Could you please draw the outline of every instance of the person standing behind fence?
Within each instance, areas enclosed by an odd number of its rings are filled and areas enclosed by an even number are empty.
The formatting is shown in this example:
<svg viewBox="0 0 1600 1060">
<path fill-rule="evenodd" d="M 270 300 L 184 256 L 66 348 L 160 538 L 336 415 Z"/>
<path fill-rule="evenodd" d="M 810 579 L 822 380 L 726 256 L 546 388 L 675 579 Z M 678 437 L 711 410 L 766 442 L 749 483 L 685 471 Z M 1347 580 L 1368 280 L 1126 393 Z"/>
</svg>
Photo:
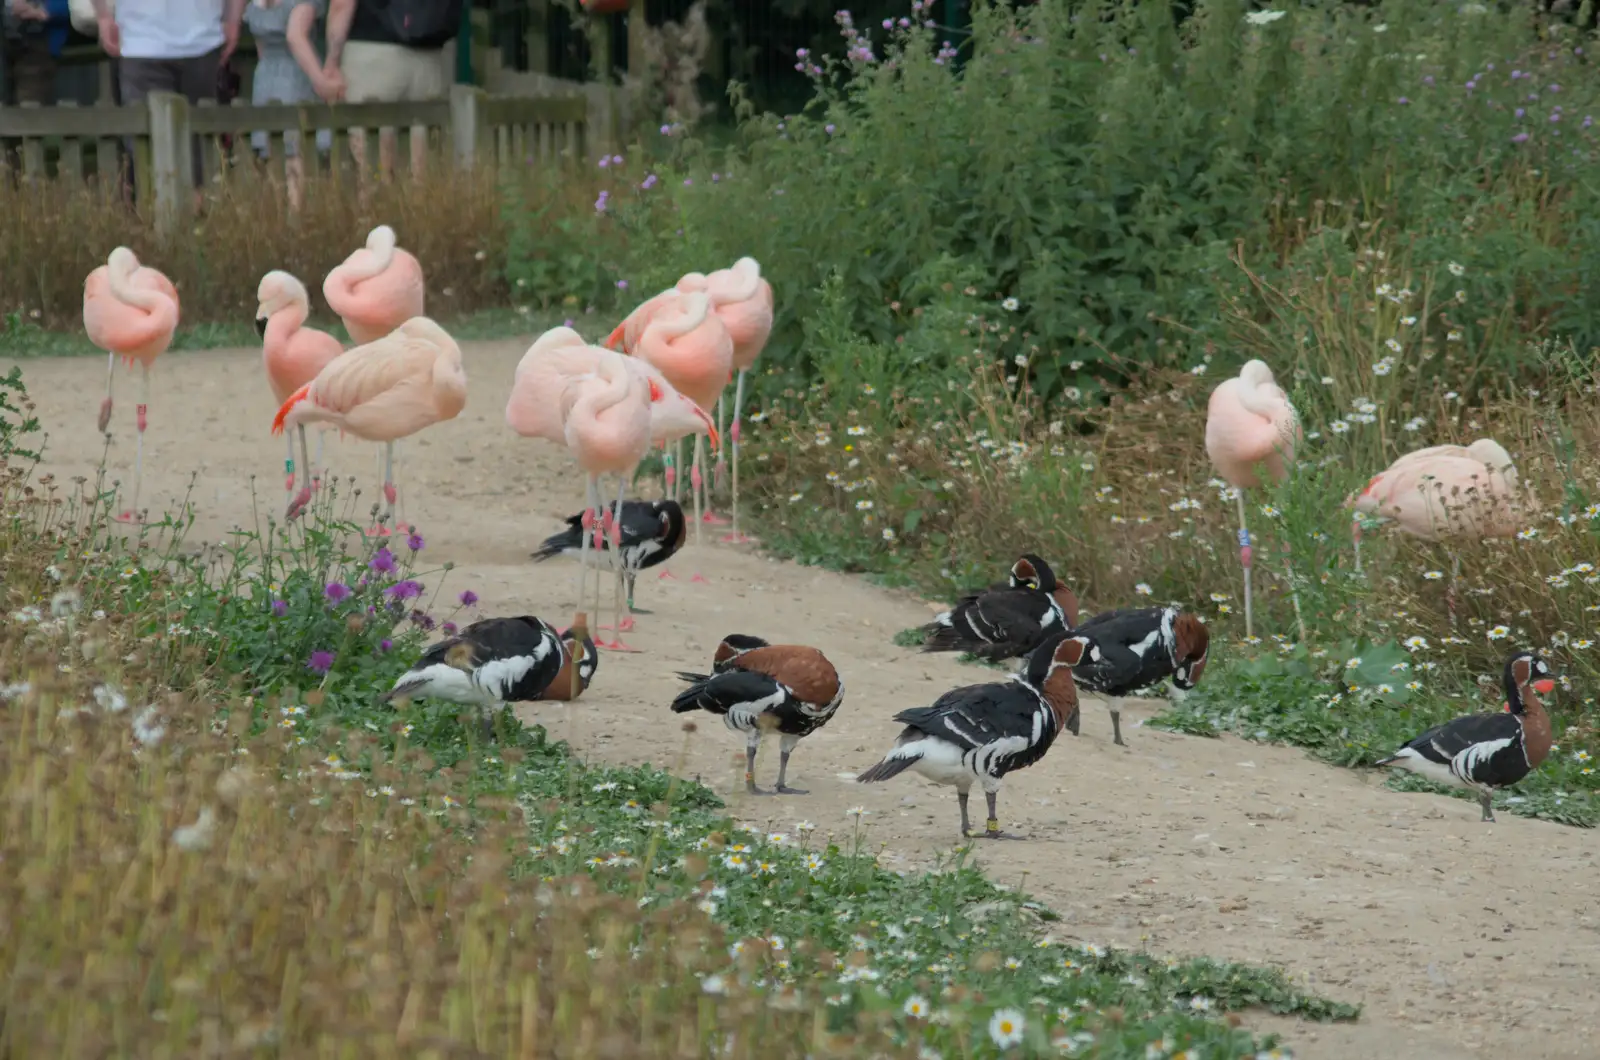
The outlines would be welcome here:
<svg viewBox="0 0 1600 1060">
<path fill-rule="evenodd" d="M 8 8 L 9 18 L 4 20 L 7 28 L 5 44 L 18 104 L 54 105 L 56 101 L 55 85 L 58 60 L 70 32 L 70 14 L 67 0 L 0 0 L 0 7 Z"/>
<path fill-rule="evenodd" d="M 259 106 L 272 103 L 301 104 L 321 99 L 332 104 L 344 96 L 345 84 L 337 72 L 327 73 L 312 38 L 324 0 L 251 0 L 243 16 L 257 47 L 257 61 L 252 82 L 251 104 Z M 288 130 L 282 138 L 290 206 L 299 208 L 302 198 L 304 164 L 299 151 L 300 133 Z M 262 159 L 270 157 L 268 133 L 259 131 L 251 134 L 252 146 Z M 317 150 L 325 152 L 331 145 L 331 130 L 319 130 L 316 135 Z"/>
<path fill-rule="evenodd" d="M 93 0 L 101 44 L 108 55 L 119 59 L 118 76 L 122 105 L 142 103 L 152 91 L 166 91 L 181 94 L 191 103 L 218 99 L 218 69 L 237 47 L 245 0 L 116 0 L 114 13 L 108 0 Z M 193 149 L 193 179 L 197 190 L 203 182 L 203 153 L 197 137 Z"/>
<path fill-rule="evenodd" d="M 327 71 L 343 75 L 350 102 L 394 102 L 438 99 L 447 95 L 453 56 L 452 44 L 461 23 L 464 0 L 330 0 L 327 21 Z M 395 133 L 385 129 L 379 144 L 380 166 L 385 173 L 393 172 Z M 365 172 L 365 135 L 360 130 L 351 134 L 351 149 L 358 168 Z M 412 162 L 414 170 L 421 170 L 426 149 L 425 137 L 412 136 Z"/>
</svg>

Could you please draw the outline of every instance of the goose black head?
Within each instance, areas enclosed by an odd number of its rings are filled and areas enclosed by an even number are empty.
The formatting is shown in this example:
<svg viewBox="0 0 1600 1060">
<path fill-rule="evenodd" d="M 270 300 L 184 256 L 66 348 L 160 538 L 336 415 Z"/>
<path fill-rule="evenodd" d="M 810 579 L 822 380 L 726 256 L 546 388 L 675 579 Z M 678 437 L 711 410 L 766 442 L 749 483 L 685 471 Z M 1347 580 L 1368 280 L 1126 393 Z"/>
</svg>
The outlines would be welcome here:
<svg viewBox="0 0 1600 1060">
<path fill-rule="evenodd" d="M 1526 698 L 1525 689 L 1531 689 L 1536 694 L 1547 695 L 1554 691 L 1555 683 L 1551 668 L 1537 653 L 1530 651 L 1518 651 L 1510 656 L 1506 662 L 1503 676 L 1504 688 L 1507 698 L 1507 708 L 1511 713 L 1520 714 L 1526 710 Z"/>
<path fill-rule="evenodd" d="M 1052 569 L 1041 557 L 1031 554 L 1025 554 L 1014 563 L 1010 572 L 1009 583 L 1011 588 L 1019 588 L 1048 593 L 1053 592 L 1058 584 Z"/>
</svg>

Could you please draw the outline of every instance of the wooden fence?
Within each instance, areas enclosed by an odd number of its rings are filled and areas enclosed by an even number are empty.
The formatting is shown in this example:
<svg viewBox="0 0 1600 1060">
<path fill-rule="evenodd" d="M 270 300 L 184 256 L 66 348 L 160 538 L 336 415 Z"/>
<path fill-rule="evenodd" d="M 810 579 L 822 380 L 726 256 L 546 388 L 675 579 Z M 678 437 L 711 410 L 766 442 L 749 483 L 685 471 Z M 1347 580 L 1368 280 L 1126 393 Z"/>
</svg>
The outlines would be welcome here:
<svg viewBox="0 0 1600 1060">
<path fill-rule="evenodd" d="M 80 107 L 0 107 L 0 148 L 18 160 L 22 179 L 106 180 L 122 173 L 122 156 L 130 144 L 132 171 L 142 199 L 153 203 L 158 224 L 167 229 L 181 224 L 193 200 L 190 193 L 196 146 L 206 180 L 216 179 L 232 166 L 255 158 L 249 136 L 255 131 L 268 136 L 268 164 L 282 170 L 285 133 L 297 133 L 303 156 L 313 157 L 312 145 L 319 130 L 330 131 L 335 143 L 328 159 L 336 176 L 353 162 L 347 147 L 352 132 L 368 140 L 366 163 L 370 169 L 378 153 L 367 132 L 394 129 L 404 148 L 424 143 L 445 149 L 455 166 L 469 169 L 485 164 L 503 166 L 578 160 L 609 147 L 607 129 L 591 129 L 589 100 L 581 95 L 533 97 L 491 96 L 473 86 L 457 84 L 444 100 L 398 103 L 233 105 L 193 104 L 173 93 L 152 93 L 143 105 Z"/>
</svg>

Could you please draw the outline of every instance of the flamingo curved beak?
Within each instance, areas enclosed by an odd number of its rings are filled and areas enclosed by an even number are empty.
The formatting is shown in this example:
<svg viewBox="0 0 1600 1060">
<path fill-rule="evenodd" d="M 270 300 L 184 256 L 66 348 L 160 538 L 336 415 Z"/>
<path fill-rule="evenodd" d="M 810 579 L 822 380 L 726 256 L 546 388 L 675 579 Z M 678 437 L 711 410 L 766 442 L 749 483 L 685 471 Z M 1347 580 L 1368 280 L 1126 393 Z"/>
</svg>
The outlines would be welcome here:
<svg viewBox="0 0 1600 1060">
<path fill-rule="evenodd" d="M 604 347 L 609 349 L 616 350 L 623 341 L 626 322 L 619 324 L 609 336 L 603 342 Z"/>
<path fill-rule="evenodd" d="M 702 420 L 706 425 L 710 445 L 712 450 L 716 451 L 720 450 L 721 442 L 721 437 L 710 417 L 704 411 L 697 408 L 697 412 Z"/>
<path fill-rule="evenodd" d="M 264 338 L 268 325 L 268 318 L 264 315 L 258 315 L 255 319 L 254 323 L 259 336 Z"/>
</svg>

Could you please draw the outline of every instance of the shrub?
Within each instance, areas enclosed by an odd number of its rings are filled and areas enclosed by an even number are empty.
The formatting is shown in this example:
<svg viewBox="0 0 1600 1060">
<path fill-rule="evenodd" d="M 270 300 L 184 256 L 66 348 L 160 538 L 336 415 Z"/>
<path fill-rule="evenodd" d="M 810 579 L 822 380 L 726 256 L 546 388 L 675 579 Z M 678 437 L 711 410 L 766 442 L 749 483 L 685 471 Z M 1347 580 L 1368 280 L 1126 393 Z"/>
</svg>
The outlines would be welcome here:
<svg viewBox="0 0 1600 1060">
<path fill-rule="evenodd" d="M 1255 294 L 1228 259 L 1238 246 L 1266 284 L 1288 282 L 1279 271 L 1331 210 L 1365 231 L 1404 232 L 1404 250 L 1428 261 L 1465 263 L 1491 319 L 1463 321 L 1486 365 L 1504 375 L 1519 369 L 1522 339 L 1560 332 L 1584 349 L 1600 340 L 1594 300 L 1580 297 L 1593 270 L 1593 194 L 1584 176 L 1594 157 L 1594 92 L 1583 47 L 1568 25 L 1543 23 L 1524 7 L 1467 10 L 1410 0 L 1370 8 L 1334 2 L 1295 4 L 1271 22 L 1234 0 L 1200 3 L 1195 18 L 1176 29 L 1165 6 L 1046 2 L 975 7 L 970 52 L 957 72 L 935 29 L 861 27 L 839 14 L 849 56 L 823 63 L 800 56 L 817 80 L 817 96 L 801 115 L 745 117 L 741 150 L 726 158 L 690 137 L 671 137 L 673 164 L 628 174 L 610 193 L 607 212 L 629 237 L 640 296 L 745 253 L 758 258 L 780 294 L 778 328 L 768 354 L 792 384 L 810 383 L 822 351 L 805 337 L 829 275 L 839 275 L 850 331 L 880 344 L 894 339 L 903 310 L 921 305 L 918 280 L 927 265 L 948 254 L 972 267 L 989 306 L 1016 302 L 1015 325 L 1041 348 L 1028 369 L 1036 389 L 1050 399 L 1091 379 L 1128 380 L 1148 366 L 1184 365 L 1224 337 L 1224 296 Z M 1247 297 L 1249 311 L 1265 321 L 1271 308 Z"/>
</svg>

